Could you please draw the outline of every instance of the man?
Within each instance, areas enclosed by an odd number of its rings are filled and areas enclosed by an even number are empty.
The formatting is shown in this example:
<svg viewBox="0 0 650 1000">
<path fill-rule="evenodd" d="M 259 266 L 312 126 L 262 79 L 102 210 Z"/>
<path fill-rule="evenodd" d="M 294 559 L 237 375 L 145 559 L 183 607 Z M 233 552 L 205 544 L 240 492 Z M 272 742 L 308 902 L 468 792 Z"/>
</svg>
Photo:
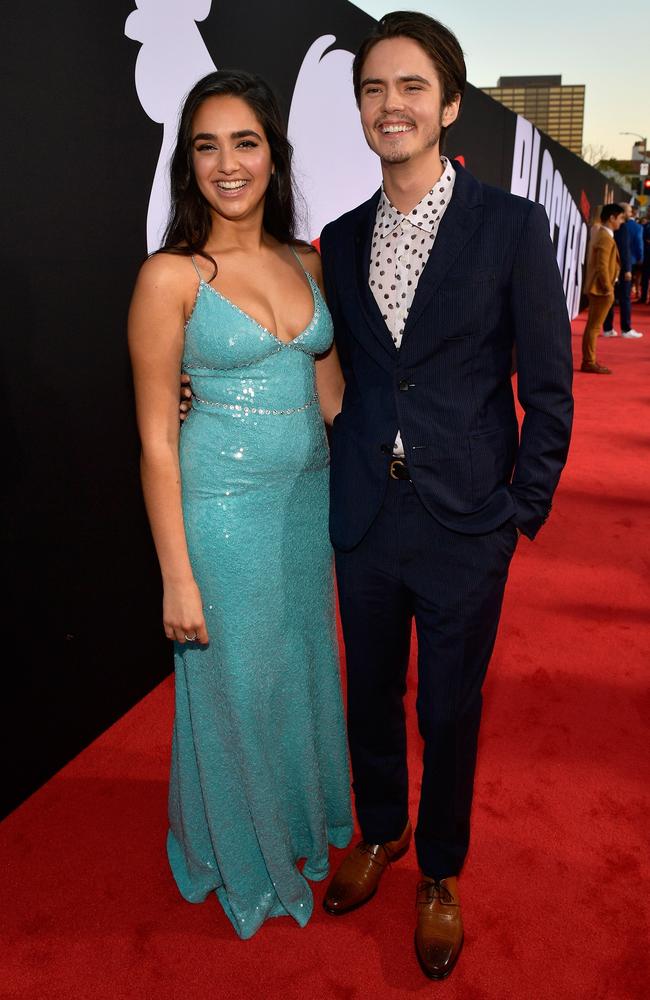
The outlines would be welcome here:
<svg viewBox="0 0 650 1000">
<path fill-rule="evenodd" d="M 328 888 L 324 905 L 331 914 L 344 914 L 372 898 L 387 864 L 406 852 L 410 839 L 403 698 L 413 617 L 418 631 L 418 723 L 424 742 L 424 769 L 415 840 L 422 877 L 417 887 L 416 953 L 426 975 L 441 980 L 453 969 L 463 941 L 457 878 L 466 855 L 483 681 L 493 647 L 509 563 L 521 531 L 532 539 L 547 517 L 568 448 L 572 418 L 570 330 L 563 291 L 543 207 L 478 183 L 466 170 L 440 156 L 441 141 L 458 114 L 465 83 L 464 56 L 454 35 L 423 13 L 394 13 L 383 18 L 357 52 L 352 75 L 366 139 L 381 161 L 384 185 L 370 200 L 325 228 L 321 241 L 325 280 L 346 387 L 342 411 L 333 424 L 331 451 L 331 535 L 335 549 L 341 614 L 346 644 L 350 743 L 356 804 L 363 839 L 346 858 Z M 525 416 L 519 440 L 510 374 L 512 350 L 517 345 L 518 391 Z"/>
<path fill-rule="evenodd" d="M 613 203 L 604 206 L 600 214 L 601 224 L 593 239 L 590 250 L 585 285 L 585 290 L 589 297 L 589 313 L 583 336 L 581 372 L 597 374 L 611 374 L 611 369 L 598 363 L 596 359 L 596 345 L 599 331 L 604 319 L 609 313 L 614 301 L 615 287 L 621 268 L 621 259 L 615 239 L 615 235 L 626 220 L 626 215 L 621 205 Z"/>
<path fill-rule="evenodd" d="M 631 302 L 632 258 L 630 240 L 630 228 L 628 222 L 632 217 L 633 210 L 631 204 L 626 203 L 622 206 L 625 214 L 624 224 L 616 230 L 615 239 L 621 260 L 619 278 L 615 293 L 619 305 L 621 324 L 621 337 L 627 339 L 639 339 L 644 335 L 631 327 Z M 614 299 L 604 320 L 603 337 L 617 337 L 619 332 L 613 328 L 614 312 Z"/>
<path fill-rule="evenodd" d="M 643 227 L 638 220 L 638 213 L 636 208 L 632 208 L 632 214 L 627 223 L 627 227 L 629 231 L 631 266 L 632 277 L 631 282 L 631 298 L 635 297 L 640 300 L 640 296 L 642 266 L 644 258 L 644 250 Z"/>
<path fill-rule="evenodd" d="M 643 233 L 643 245 L 644 251 L 641 276 L 640 302 L 643 304 L 648 304 L 648 286 L 650 282 L 650 215 L 646 215 L 642 225 Z"/>
</svg>

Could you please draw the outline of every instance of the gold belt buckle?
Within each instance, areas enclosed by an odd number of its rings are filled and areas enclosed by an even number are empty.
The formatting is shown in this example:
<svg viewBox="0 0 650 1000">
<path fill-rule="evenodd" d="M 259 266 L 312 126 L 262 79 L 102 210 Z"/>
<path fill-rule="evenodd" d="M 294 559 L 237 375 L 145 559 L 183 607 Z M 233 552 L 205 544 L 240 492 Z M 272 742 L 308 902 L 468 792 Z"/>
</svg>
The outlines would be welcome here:
<svg viewBox="0 0 650 1000">
<path fill-rule="evenodd" d="M 400 459 L 393 459 L 390 464 L 389 469 L 389 473 L 391 478 L 398 481 L 399 477 L 395 473 L 395 468 L 397 465 L 405 467 L 405 463 Z"/>
</svg>

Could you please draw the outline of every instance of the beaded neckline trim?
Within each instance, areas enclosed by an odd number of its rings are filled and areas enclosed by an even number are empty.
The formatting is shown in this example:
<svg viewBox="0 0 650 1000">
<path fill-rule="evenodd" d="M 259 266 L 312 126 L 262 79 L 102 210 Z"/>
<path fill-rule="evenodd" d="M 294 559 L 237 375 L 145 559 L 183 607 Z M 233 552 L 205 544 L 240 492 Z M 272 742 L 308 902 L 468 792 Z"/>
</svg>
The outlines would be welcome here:
<svg viewBox="0 0 650 1000">
<path fill-rule="evenodd" d="M 235 311 L 248 320 L 270 337 L 281 347 L 290 347 L 298 341 L 307 337 L 318 322 L 320 315 L 320 307 L 317 294 L 318 290 L 313 277 L 305 271 L 311 289 L 314 309 L 312 318 L 309 324 L 304 330 L 289 341 L 283 341 L 257 320 L 238 306 L 231 300 L 201 278 L 199 282 L 195 299 L 192 309 L 185 324 L 185 332 L 194 314 L 202 287 L 206 288 Z"/>
</svg>

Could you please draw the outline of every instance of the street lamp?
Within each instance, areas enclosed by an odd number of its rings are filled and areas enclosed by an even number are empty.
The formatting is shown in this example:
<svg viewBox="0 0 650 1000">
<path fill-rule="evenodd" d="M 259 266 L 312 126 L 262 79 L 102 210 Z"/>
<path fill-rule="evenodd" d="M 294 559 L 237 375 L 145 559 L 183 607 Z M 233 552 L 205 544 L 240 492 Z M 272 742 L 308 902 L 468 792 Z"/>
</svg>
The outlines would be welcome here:
<svg viewBox="0 0 650 1000">
<path fill-rule="evenodd" d="M 623 135 L 633 136 L 641 140 L 643 144 L 643 155 L 644 159 L 647 155 L 647 137 L 635 132 L 627 131 L 623 131 L 618 134 Z"/>
</svg>

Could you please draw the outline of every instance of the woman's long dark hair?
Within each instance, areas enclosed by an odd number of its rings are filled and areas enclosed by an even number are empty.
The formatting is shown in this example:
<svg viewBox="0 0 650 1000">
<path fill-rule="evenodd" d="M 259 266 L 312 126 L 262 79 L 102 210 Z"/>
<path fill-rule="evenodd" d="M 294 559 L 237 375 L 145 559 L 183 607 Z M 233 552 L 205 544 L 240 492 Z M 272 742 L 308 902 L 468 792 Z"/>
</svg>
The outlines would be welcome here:
<svg viewBox="0 0 650 1000">
<path fill-rule="evenodd" d="M 270 147 L 272 162 L 275 169 L 266 192 L 263 220 L 264 230 L 283 244 L 296 244 L 302 242 L 295 238 L 295 207 L 291 165 L 293 151 L 285 130 L 275 96 L 266 82 L 256 75 L 241 71 L 215 71 L 200 80 L 187 95 L 181 114 L 176 145 L 171 162 L 171 212 L 160 252 L 202 256 L 212 263 L 217 274 L 217 264 L 204 248 L 211 233 L 212 219 L 209 205 L 197 186 L 192 164 L 192 119 L 200 106 L 208 97 L 225 95 L 240 97 L 249 105 L 261 124 Z"/>
</svg>

